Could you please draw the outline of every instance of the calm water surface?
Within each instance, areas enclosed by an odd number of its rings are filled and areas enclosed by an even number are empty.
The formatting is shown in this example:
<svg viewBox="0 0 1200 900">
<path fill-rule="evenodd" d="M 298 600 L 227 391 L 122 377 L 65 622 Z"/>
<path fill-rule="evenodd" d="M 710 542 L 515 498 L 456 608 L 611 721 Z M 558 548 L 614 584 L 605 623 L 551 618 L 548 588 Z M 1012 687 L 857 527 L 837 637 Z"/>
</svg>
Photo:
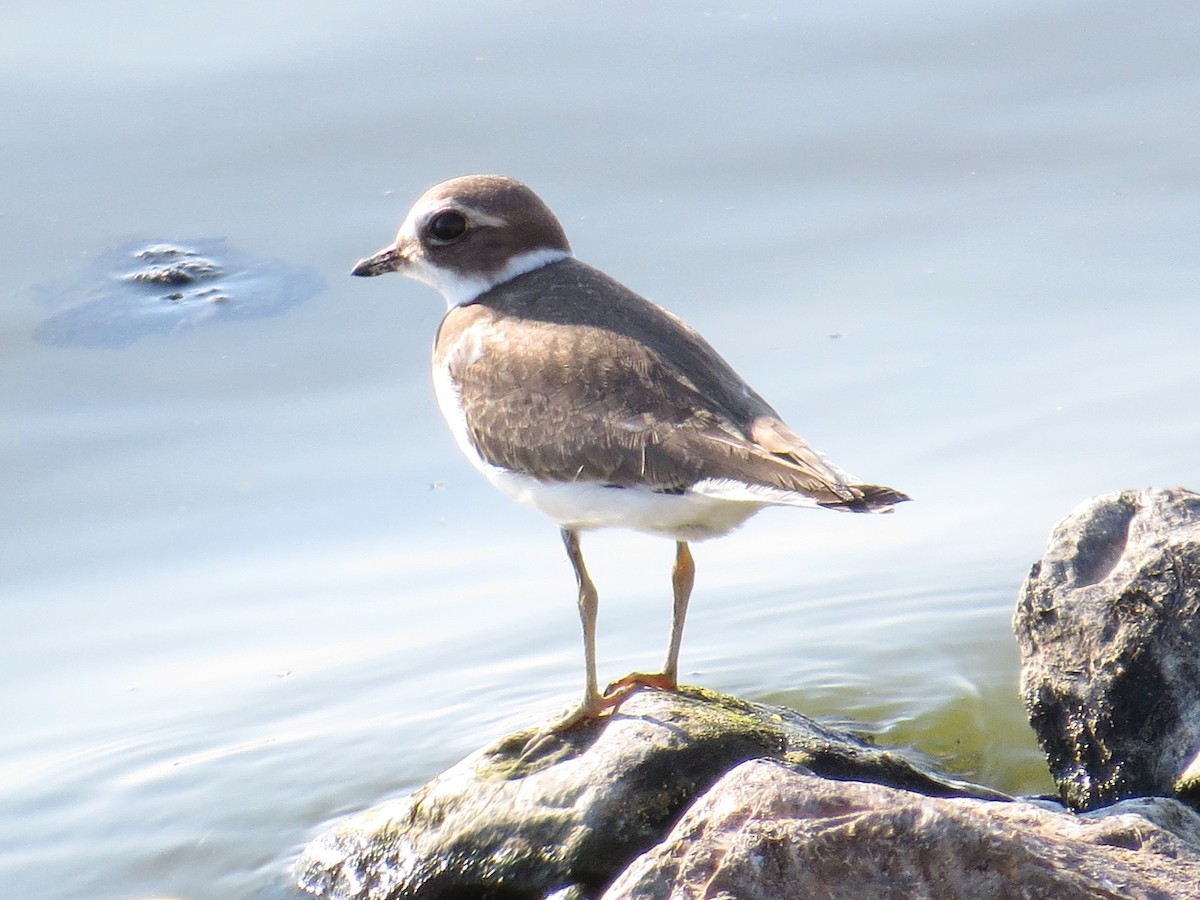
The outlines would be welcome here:
<svg viewBox="0 0 1200 900">
<path fill-rule="evenodd" d="M 695 547 L 699 576 L 682 659 L 686 679 L 844 722 L 940 759 L 951 770 L 1016 793 L 1051 787 L 1016 698 L 1017 658 L 1008 623 L 1017 587 L 1054 521 L 1087 496 L 1125 488 L 1200 484 L 1200 369 L 1195 362 L 1200 264 L 1200 8 L 1194 4 L 900 3 L 850 10 L 758 2 L 731 7 L 482 3 L 449 11 L 363 0 L 337 6 L 199 2 L 176 14 L 158 4 L 10 4 L 0 15 L 0 167 L 2 546 L 0 568 L 0 880 L 9 896 L 47 898 L 282 897 L 295 852 L 340 816 L 408 791 L 487 740 L 565 707 L 580 691 L 581 658 L 571 576 L 553 525 L 496 495 L 459 456 L 435 409 L 426 364 L 442 301 L 414 282 L 346 278 L 351 263 L 388 241 L 412 199 L 432 182 L 468 172 L 499 171 L 527 180 L 561 214 L 578 254 L 689 319 L 819 448 L 862 477 L 903 488 L 918 500 L 886 518 L 768 510 L 731 538 Z M 127 241 L 204 238 L 316 270 L 327 290 L 280 316 L 205 326 L 108 349 L 48 347 L 30 336 L 89 262 Z M 662 540 L 612 533 L 587 538 L 586 553 L 601 592 L 601 677 L 657 664 L 665 648 L 671 546 Z"/>
</svg>

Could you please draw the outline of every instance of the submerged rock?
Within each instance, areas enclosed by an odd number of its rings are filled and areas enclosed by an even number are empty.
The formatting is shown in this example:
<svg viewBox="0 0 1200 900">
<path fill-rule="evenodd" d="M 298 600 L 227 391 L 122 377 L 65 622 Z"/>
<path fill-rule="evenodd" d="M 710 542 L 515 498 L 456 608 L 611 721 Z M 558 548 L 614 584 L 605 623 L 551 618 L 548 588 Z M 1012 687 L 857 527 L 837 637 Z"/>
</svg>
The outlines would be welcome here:
<svg viewBox="0 0 1200 900">
<path fill-rule="evenodd" d="M 228 247 L 222 239 L 207 239 L 185 242 L 135 242 L 101 255 L 81 276 L 69 283 L 37 288 L 42 299 L 61 308 L 34 329 L 34 339 L 55 346 L 121 348 L 145 336 L 173 334 L 205 324 L 277 315 L 319 293 L 325 284 L 314 270 L 273 259 L 256 258 Z"/>
<path fill-rule="evenodd" d="M 1099 497 L 1080 506 L 1054 528 L 1044 558 L 1034 565 L 1021 590 L 1014 622 L 1022 660 L 1021 693 L 1064 802 L 1074 809 L 1089 809 L 1131 797 L 1178 795 L 1194 802 L 1200 793 L 1200 763 L 1195 762 L 1200 746 L 1200 495 L 1182 489 L 1130 491 Z"/>
<path fill-rule="evenodd" d="M 912 792 L 912 796 L 1000 798 L 1004 795 L 934 774 L 850 734 L 829 729 L 797 713 L 695 689 L 676 694 L 647 690 L 632 695 L 611 718 L 582 724 L 568 732 L 538 737 L 536 730 L 521 731 L 471 756 L 407 798 L 345 821 L 306 849 L 297 866 L 301 889 L 318 896 L 367 900 L 407 897 L 490 897 L 513 898 L 596 897 L 633 859 L 661 841 L 685 808 L 729 771 L 747 760 L 767 759 L 829 779 L 873 782 Z"/>
</svg>

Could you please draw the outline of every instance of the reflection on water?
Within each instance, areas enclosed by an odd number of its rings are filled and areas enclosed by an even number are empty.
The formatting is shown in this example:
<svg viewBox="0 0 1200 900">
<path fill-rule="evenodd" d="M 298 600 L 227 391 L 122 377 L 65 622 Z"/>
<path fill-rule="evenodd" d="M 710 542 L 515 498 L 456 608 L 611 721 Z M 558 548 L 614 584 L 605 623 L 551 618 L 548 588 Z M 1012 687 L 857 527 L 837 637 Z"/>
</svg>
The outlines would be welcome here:
<svg viewBox="0 0 1200 900">
<path fill-rule="evenodd" d="M 459 456 L 434 407 L 426 360 L 442 302 L 422 285 L 347 277 L 429 184 L 467 172 L 500 171 L 527 181 L 558 211 L 579 254 L 693 323 L 812 443 L 861 476 L 905 490 L 917 500 L 885 518 L 768 510 L 731 537 L 694 547 L 699 574 L 681 661 L 684 679 L 842 721 L 943 760 L 950 770 L 1014 792 L 1050 787 L 1016 697 L 1016 655 L 1008 622 L 1017 587 L 1054 521 L 1087 495 L 1124 488 L 1195 483 L 1200 381 L 1185 335 L 1197 328 L 1195 133 L 1186 114 L 1197 91 L 1196 9 L 1180 2 L 1155 14 L 1067 5 L 787 9 L 762 3 L 727 11 L 481 7 L 460 13 L 371 3 L 276 10 L 212 0 L 184 23 L 134 0 L 114 7 L 33 8 L 0 13 L 1 108 L 22 125 L 0 143 L 0 162 L 14 177 L 0 209 L 3 304 L 4 598 L 0 606 L 0 713 L 10 725 L 0 749 L 0 876 L 15 897 L 268 897 L 284 885 L 288 856 L 336 817 L 409 790 L 495 735 L 557 712 L 577 698 L 583 670 L 571 574 L 553 525 L 497 496 Z M 107 250 L 145 234 L 212 234 L 325 280 L 326 291 L 280 316 L 148 336 L 105 353 L 31 340 L 48 312 L 34 286 L 67 283 Z M 599 656 L 602 679 L 659 663 L 669 620 L 670 543 L 631 534 L 584 537 L 601 598 Z"/>
</svg>

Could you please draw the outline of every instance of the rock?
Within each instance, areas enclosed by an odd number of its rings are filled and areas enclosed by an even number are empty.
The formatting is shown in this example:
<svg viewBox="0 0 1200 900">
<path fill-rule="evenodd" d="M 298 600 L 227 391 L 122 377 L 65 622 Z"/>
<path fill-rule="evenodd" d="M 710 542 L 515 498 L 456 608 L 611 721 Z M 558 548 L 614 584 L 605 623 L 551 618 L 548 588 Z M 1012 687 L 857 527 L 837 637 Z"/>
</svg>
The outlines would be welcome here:
<svg viewBox="0 0 1200 900">
<path fill-rule="evenodd" d="M 610 719 L 582 724 L 565 733 L 538 737 L 536 730 L 522 731 L 472 755 L 406 799 L 347 820 L 306 848 L 296 868 L 301 889 L 318 896 L 367 900 L 409 897 L 595 897 L 630 861 L 660 841 L 686 807 L 732 768 L 749 759 L 771 759 L 801 766 L 823 777 L 874 782 L 937 797 L 1002 798 L 1000 794 L 935 775 L 847 733 L 830 730 L 797 713 L 690 688 L 678 694 L 646 690 L 633 694 Z"/>
<path fill-rule="evenodd" d="M 1121 822 L 1135 829 L 1145 826 L 1139 819 L 1149 821 L 1159 828 L 1171 833 L 1194 848 L 1200 848 L 1200 817 L 1194 809 L 1175 799 L 1159 797 L 1145 797 L 1123 800 L 1112 805 L 1081 814 L 1085 819 L 1096 820 L 1120 818 Z M 1121 841 L 1112 841 L 1115 845 Z"/>
<path fill-rule="evenodd" d="M 1177 794 L 1200 808 L 1200 785 L 1200 754 L 1196 754 L 1176 781 L 1174 787 Z"/>
<path fill-rule="evenodd" d="M 140 241 L 120 246 L 101 255 L 82 272 L 66 281 L 36 288 L 41 300 L 57 309 L 33 331 L 34 339 L 57 347 L 120 348 L 148 336 L 173 336 L 197 327 L 282 314 L 320 292 L 325 283 L 315 270 L 280 260 L 252 255 L 232 248 L 223 239 L 197 239 L 184 242 L 164 241 Z"/>
<path fill-rule="evenodd" d="M 1200 748 L 1200 536 L 1200 495 L 1182 489 L 1131 491 L 1100 497 L 1081 505 L 1054 528 L 1044 558 L 1033 566 L 1021 590 L 1014 622 L 1022 660 L 1021 693 L 1064 803 L 1077 810 L 1086 810 L 1126 798 L 1148 796 L 1196 797 L 1197 766 L 1193 763 Z"/>
<path fill-rule="evenodd" d="M 933 798 L 880 785 L 819 778 L 776 761 L 757 760 L 744 763 L 723 778 L 685 814 L 663 842 L 636 860 L 603 896 L 603 900 L 706 897 L 751 900 L 810 897 L 851 900 L 866 898 L 1042 898 L 1060 900 L 1200 897 L 1200 846 L 1136 813 L 1121 811 L 1095 820 L 1044 809 L 1029 803 Z M 1200 834 L 1200 816 L 1175 801 L 1164 800 L 1180 831 L 1194 839 Z"/>
<path fill-rule="evenodd" d="M 297 863 L 297 886 L 307 894 L 344 900 L 488 898 L 556 900 L 682 898 L 964 898 L 1200 900 L 1200 816 L 1193 807 L 1200 792 L 1200 495 L 1178 490 L 1128 492 L 1088 501 L 1056 527 L 1044 559 L 1034 566 L 1022 589 L 1014 622 L 1022 655 L 1021 691 L 1065 803 L 1081 815 L 1047 799 L 1022 801 L 935 774 L 895 754 L 791 712 L 691 688 L 676 694 L 647 690 L 636 692 L 609 718 L 550 735 L 529 728 L 482 749 L 410 796 L 345 821 L 308 846 Z"/>
</svg>

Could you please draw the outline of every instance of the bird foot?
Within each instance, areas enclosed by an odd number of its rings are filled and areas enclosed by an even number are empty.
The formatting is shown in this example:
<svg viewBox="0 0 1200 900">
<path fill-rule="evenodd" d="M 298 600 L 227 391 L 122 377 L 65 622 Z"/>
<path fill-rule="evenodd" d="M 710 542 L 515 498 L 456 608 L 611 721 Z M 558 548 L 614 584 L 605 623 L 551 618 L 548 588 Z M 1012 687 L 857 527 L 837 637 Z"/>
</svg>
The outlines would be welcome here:
<svg viewBox="0 0 1200 900">
<path fill-rule="evenodd" d="M 679 688 L 677 678 L 666 673 L 647 673 L 633 672 L 608 685 L 603 696 L 606 699 L 615 697 L 618 704 L 640 688 L 647 687 L 668 692 L 677 692 Z"/>
<path fill-rule="evenodd" d="M 565 731 L 583 722 L 600 719 L 609 716 L 628 695 L 628 691 L 614 695 L 611 690 L 607 690 L 604 694 L 585 699 L 580 705 L 550 726 L 549 731 L 554 732 Z"/>
<path fill-rule="evenodd" d="M 640 673 L 634 672 L 608 685 L 604 693 L 585 699 L 578 707 L 552 723 L 540 729 L 528 741 L 520 756 L 523 761 L 533 759 L 552 746 L 567 732 L 585 723 L 595 722 L 610 717 L 628 697 L 645 687 L 671 692 L 678 691 L 677 680 L 663 673 Z"/>
<path fill-rule="evenodd" d="M 586 697 L 580 705 L 544 729 L 541 735 L 546 736 L 567 731 L 582 723 L 607 718 L 630 696 L 638 690 L 645 687 L 671 692 L 678 691 L 678 684 L 676 679 L 663 673 L 640 673 L 634 672 L 608 685 L 603 694 L 597 694 L 591 698 Z"/>
<path fill-rule="evenodd" d="M 520 755 L 521 761 L 528 761 L 561 744 L 563 740 L 571 741 L 567 733 L 586 723 L 594 723 L 609 716 L 623 700 L 626 695 L 615 697 L 597 695 L 592 698 L 586 698 L 578 707 L 556 720 L 541 727 L 530 737 Z"/>
</svg>

